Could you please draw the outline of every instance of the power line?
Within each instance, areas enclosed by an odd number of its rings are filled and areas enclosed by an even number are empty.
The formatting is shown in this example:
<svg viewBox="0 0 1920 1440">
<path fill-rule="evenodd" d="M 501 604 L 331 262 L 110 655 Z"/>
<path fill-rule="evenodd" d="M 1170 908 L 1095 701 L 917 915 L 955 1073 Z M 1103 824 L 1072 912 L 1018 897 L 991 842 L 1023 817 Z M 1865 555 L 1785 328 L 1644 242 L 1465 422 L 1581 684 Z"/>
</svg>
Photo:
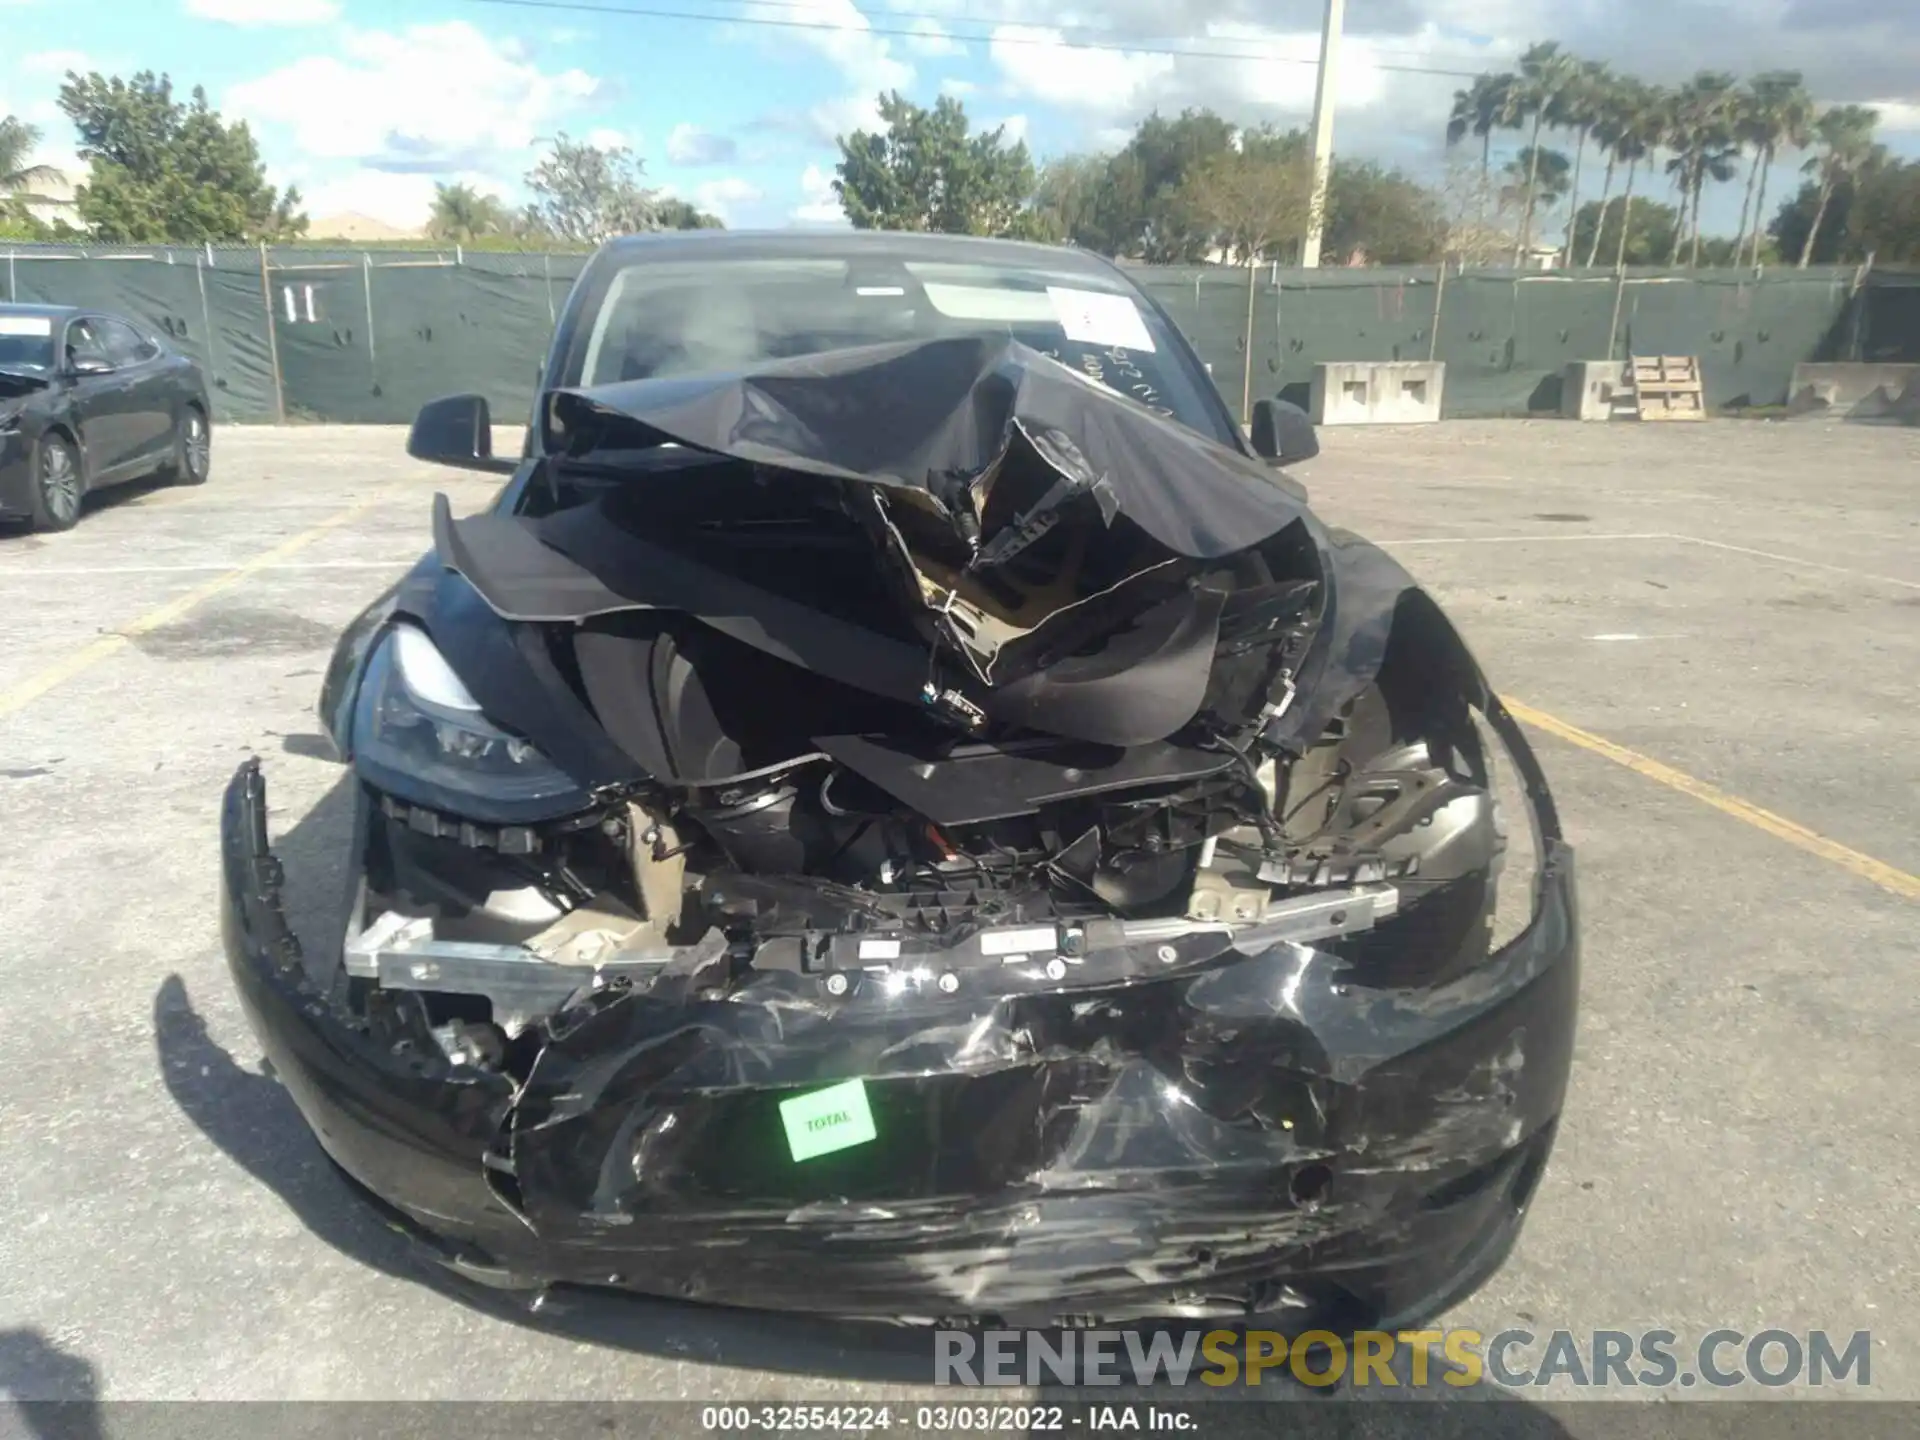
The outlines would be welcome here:
<svg viewBox="0 0 1920 1440">
<path fill-rule="evenodd" d="M 864 2 L 857 7 L 863 15 L 936 22 L 941 28 L 938 33 L 916 29 L 906 31 L 908 38 L 965 40 L 980 43 L 993 41 L 993 36 L 956 32 L 946 28 L 957 21 L 967 22 L 968 18 L 945 12 L 919 10 Z M 1113 26 L 1041 24 L 1006 18 L 990 21 L 973 17 L 971 24 L 991 23 L 1051 31 L 1064 35 L 1118 35 Z M 817 8 L 818 0 L 722 0 L 756 9 L 812 11 Z M 1117 47 L 1138 52 L 1183 38 L 1148 35 L 1115 40 Z M 1423 52 L 1376 46 L 1370 48 L 1371 54 L 1424 60 L 1457 58 L 1463 63 L 1472 63 L 1476 56 L 1435 57 Z M 1276 50 L 1245 58 L 1284 58 L 1291 63 L 1318 64 L 1318 59 L 1310 56 L 1287 56 Z M 1260 37 L 1211 36 L 1218 44 L 1262 44 Z M 895 34 L 891 31 L 876 32 L 864 27 L 819 20 L 810 23 L 857 32 Z M 753 17 L 716 13 L 713 18 L 722 22 L 753 23 Z M 1092 48 L 1078 41 L 1046 42 L 1072 48 Z M 1185 49 L 1152 50 L 1152 53 L 1189 54 Z M 595 6 L 622 14 L 618 7 Z"/>
<path fill-rule="evenodd" d="M 831 22 L 675 10 L 629 5 L 588 3 L 584 0 L 464 0 L 470 4 L 483 4 L 541 11 L 611 15 L 919 39 L 929 39 L 927 32 L 901 26 L 860 26 Z M 1048 49 L 1079 49 L 1183 58 L 1263 62 L 1318 66 L 1318 59 L 1275 52 L 1211 50 L 1116 42 L 1072 41 L 1025 35 L 1002 36 L 949 32 L 947 38 L 970 42 L 1029 46 Z M 1484 71 L 1464 71 L 1405 64 L 1381 63 L 1372 67 L 1382 71 L 1470 80 L 1479 79 Z M 774 4 L 782 0 L 739 0 L 748 4 Z M 919 12 L 885 12 L 904 16 Z M 919 18 L 945 18 L 925 15 Z"/>
</svg>

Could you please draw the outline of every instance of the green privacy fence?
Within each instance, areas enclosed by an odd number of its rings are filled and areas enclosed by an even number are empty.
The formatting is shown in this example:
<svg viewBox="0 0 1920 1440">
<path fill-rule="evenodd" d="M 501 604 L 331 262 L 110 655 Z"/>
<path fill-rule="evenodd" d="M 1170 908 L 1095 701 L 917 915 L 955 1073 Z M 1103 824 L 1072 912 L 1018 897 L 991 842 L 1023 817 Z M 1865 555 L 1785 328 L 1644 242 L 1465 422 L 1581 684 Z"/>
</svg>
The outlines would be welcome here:
<svg viewBox="0 0 1920 1440">
<path fill-rule="evenodd" d="M 1699 355 L 1710 402 L 1724 408 L 1784 401 L 1793 366 L 1808 360 L 1920 360 L 1920 277 L 1823 267 L 1804 270 L 1525 272 L 1436 268 L 1292 270 L 1263 267 L 1253 272 L 1250 344 L 1247 270 L 1209 267 L 1131 269 L 1192 341 L 1237 409 L 1251 349 L 1253 393 L 1303 399 L 1316 362 L 1436 360 L 1446 362 L 1445 413 L 1450 418 L 1556 411 L 1565 362 L 1650 353 Z M 154 249 L 126 253 L 22 248 L 6 252 L 1 294 L 22 301 L 78 304 L 130 314 L 161 330 L 206 367 L 221 420 L 405 423 L 428 398 L 460 391 L 484 394 L 502 418 L 525 414 L 553 323 L 586 256 L 459 251 Z"/>
<path fill-rule="evenodd" d="M 1558 409 L 1561 374 L 1568 361 L 1622 358 L 1632 353 L 1700 356 L 1709 401 L 1720 407 L 1766 405 L 1784 401 L 1794 365 L 1811 359 L 1852 359 L 1867 277 L 1851 268 L 1768 271 L 1463 271 L 1424 267 L 1399 269 L 1262 270 L 1256 273 L 1252 332 L 1253 393 L 1303 397 L 1315 364 L 1330 361 L 1440 361 L 1446 363 L 1445 412 L 1449 418 L 1517 415 Z M 1202 268 L 1134 272 L 1201 351 L 1223 393 L 1238 404 L 1246 366 L 1247 272 Z"/>
</svg>

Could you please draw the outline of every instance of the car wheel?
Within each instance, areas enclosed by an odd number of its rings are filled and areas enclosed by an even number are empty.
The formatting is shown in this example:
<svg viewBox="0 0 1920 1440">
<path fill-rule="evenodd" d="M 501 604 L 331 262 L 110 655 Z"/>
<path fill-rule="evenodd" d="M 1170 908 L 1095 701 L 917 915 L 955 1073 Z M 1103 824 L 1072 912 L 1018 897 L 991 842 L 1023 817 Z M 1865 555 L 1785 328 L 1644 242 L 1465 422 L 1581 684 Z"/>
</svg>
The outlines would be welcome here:
<svg viewBox="0 0 1920 1440">
<path fill-rule="evenodd" d="M 206 482 L 210 472 L 211 444 L 210 426 L 205 414 L 196 406 L 188 406 L 176 427 L 176 454 L 171 470 L 171 478 L 176 484 L 197 485 Z"/>
<path fill-rule="evenodd" d="M 33 528 L 45 531 L 62 531 L 72 528 L 80 517 L 84 485 L 78 454 L 72 443 L 58 434 L 48 433 L 39 439 L 34 460 L 33 513 Z"/>
</svg>

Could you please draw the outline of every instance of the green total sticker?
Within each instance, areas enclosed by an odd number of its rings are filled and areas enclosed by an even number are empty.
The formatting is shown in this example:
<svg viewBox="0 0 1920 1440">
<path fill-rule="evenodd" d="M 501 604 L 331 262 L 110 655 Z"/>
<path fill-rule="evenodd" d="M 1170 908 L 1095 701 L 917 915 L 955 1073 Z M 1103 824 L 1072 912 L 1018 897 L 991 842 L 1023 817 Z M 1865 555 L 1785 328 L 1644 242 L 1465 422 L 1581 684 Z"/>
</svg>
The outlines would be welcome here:
<svg viewBox="0 0 1920 1440">
<path fill-rule="evenodd" d="M 782 1101 L 779 1107 L 793 1161 L 799 1162 L 876 1140 L 877 1133 L 863 1082 L 856 1079 Z"/>
</svg>

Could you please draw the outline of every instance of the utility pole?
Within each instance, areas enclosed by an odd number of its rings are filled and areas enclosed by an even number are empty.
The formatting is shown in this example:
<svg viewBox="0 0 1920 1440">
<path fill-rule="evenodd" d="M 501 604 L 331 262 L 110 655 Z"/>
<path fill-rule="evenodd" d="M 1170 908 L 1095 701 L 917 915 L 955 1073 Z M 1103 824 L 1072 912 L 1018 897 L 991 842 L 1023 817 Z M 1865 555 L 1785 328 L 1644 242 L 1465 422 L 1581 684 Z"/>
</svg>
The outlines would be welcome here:
<svg viewBox="0 0 1920 1440">
<path fill-rule="evenodd" d="M 1345 0 L 1327 0 L 1316 84 L 1313 123 L 1313 161 L 1309 225 L 1303 245 L 1301 262 L 1304 268 L 1318 268 L 1333 149 L 1333 123 L 1336 100 L 1339 47 L 1343 25 Z"/>
</svg>

